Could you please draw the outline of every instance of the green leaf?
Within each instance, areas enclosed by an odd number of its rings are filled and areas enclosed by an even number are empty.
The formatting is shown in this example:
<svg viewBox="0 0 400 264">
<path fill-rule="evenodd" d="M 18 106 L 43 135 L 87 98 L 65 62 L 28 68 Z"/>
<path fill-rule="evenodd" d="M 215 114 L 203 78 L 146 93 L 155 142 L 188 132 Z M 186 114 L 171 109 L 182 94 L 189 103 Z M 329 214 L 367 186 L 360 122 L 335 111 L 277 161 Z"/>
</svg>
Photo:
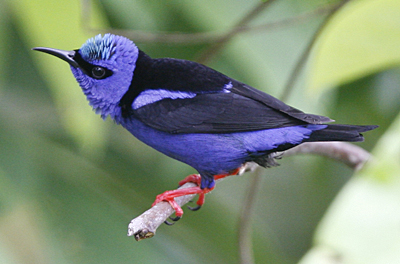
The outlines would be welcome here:
<svg viewBox="0 0 400 264">
<path fill-rule="evenodd" d="M 374 263 L 400 263 L 400 144 L 400 115 L 396 121 L 381 139 L 373 152 L 374 159 L 347 184 L 332 205 L 319 227 L 315 238 L 316 246 L 306 255 L 301 264 L 322 263 L 337 263 L 332 261 L 339 259 L 343 261 L 339 263 L 365 264 Z"/>
<path fill-rule="evenodd" d="M 400 64 L 400 1 L 396 0 L 360 0 L 350 2 L 343 7 L 330 21 L 322 33 L 316 45 L 310 65 L 309 77 L 309 85 L 311 89 L 321 91 L 325 89 L 356 80 L 357 79 L 395 66 Z"/>
</svg>

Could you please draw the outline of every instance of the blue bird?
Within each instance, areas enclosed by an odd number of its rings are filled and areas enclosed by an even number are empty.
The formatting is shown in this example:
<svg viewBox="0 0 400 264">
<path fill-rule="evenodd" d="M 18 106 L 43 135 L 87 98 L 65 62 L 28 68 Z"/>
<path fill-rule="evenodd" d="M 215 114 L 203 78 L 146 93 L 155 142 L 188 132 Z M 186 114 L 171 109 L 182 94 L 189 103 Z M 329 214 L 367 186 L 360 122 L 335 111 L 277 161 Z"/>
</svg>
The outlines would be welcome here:
<svg viewBox="0 0 400 264">
<path fill-rule="evenodd" d="M 198 187 L 169 191 L 158 195 L 153 205 L 161 201 L 168 201 L 174 209 L 178 220 L 184 212 L 173 198 L 189 194 L 198 194 L 197 209 L 204 204 L 204 195 L 214 188 L 215 179 L 237 174 L 242 166 L 248 162 L 254 162 L 264 167 L 275 166 L 274 153 L 286 150 L 304 142 L 327 141 L 362 141 L 363 137 L 360 133 L 371 130 L 378 126 L 367 126 L 324 124 L 334 121 L 327 117 L 305 113 L 286 104 L 273 97 L 201 64 L 191 61 L 168 58 L 152 59 L 142 51 L 130 40 L 124 37 L 110 34 L 89 39 L 80 49 L 69 51 L 39 47 L 33 49 L 53 55 L 69 63 L 73 74 L 94 110 L 104 119 L 109 116 L 137 138 L 153 148 L 196 169 L 200 175 L 190 175 L 179 184 L 191 181 L 197 183 Z"/>
</svg>

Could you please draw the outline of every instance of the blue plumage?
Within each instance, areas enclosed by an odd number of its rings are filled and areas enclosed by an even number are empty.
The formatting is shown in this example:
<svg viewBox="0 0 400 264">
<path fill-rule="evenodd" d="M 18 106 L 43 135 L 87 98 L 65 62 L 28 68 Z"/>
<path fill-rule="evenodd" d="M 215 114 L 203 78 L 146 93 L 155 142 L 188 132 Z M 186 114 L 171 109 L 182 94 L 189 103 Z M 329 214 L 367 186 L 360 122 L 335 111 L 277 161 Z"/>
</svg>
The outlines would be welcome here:
<svg viewBox="0 0 400 264">
<path fill-rule="evenodd" d="M 74 58 L 83 67 L 79 68 L 71 66 L 72 73 L 80 85 L 90 104 L 98 114 L 100 114 L 104 120 L 108 116 L 118 121 L 121 114 L 121 110 L 118 106 L 119 102 L 124 94 L 128 91 L 130 85 L 139 51 L 135 44 L 128 39 L 109 34 L 106 34 L 103 38 L 99 35 L 94 38 L 88 40 L 76 53 Z M 95 65 L 111 70 L 112 68 L 112 75 L 106 78 L 97 79 L 90 75 L 93 71 Z"/>
<path fill-rule="evenodd" d="M 110 34 L 89 39 L 78 51 L 64 51 L 47 48 L 34 48 L 63 59 L 69 63 L 73 74 L 80 85 L 90 104 L 103 119 L 109 116 L 140 140 L 157 150 L 167 155 L 190 165 L 200 173 L 199 187 L 189 189 L 185 194 L 200 193 L 199 206 L 204 202 L 204 194 L 214 188 L 214 177 L 221 177 L 235 174 L 241 166 L 247 162 L 255 162 L 265 167 L 274 165 L 272 154 L 295 146 L 304 142 L 321 141 L 360 141 L 364 139 L 360 133 L 376 128 L 372 126 L 328 125 L 323 123 L 334 121 L 324 116 L 308 114 L 287 105 L 271 96 L 198 63 L 182 60 L 163 58 L 154 60 L 138 49 L 134 43 L 126 38 Z M 166 193 L 157 197 L 156 202 L 167 200 L 174 208 L 178 217 L 184 212 L 174 202 L 174 197 L 182 195 L 181 191 Z"/>
<path fill-rule="evenodd" d="M 104 60 L 108 60 L 111 56 L 115 54 L 117 45 L 116 40 L 120 39 L 123 42 L 129 42 L 125 40 L 127 39 L 119 38 L 116 39 L 114 35 L 110 34 L 105 34 L 104 37 L 98 35 L 95 37 L 87 40 L 85 44 L 81 47 L 80 52 L 83 58 L 88 61 Z M 121 46 L 126 46 L 127 43 L 120 43 Z"/>
<path fill-rule="evenodd" d="M 249 157 L 255 157 L 269 154 L 271 150 L 275 149 L 284 144 L 291 144 L 296 145 L 309 138 L 310 134 L 314 131 L 324 129 L 328 125 L 311 125 L 280 128 L 265 130 L 224 134 L 173 134 L 153 129 L 136 119 L 129 121 L 120 123 L 136 137 L 143 142 L 168 156 L 183 162 L 195 168 L 202 176 L 202 188 L 212 188 L 214 185 L 213 176 L 220 174 L 227 174 L 249 161 Z"/>
</svg>

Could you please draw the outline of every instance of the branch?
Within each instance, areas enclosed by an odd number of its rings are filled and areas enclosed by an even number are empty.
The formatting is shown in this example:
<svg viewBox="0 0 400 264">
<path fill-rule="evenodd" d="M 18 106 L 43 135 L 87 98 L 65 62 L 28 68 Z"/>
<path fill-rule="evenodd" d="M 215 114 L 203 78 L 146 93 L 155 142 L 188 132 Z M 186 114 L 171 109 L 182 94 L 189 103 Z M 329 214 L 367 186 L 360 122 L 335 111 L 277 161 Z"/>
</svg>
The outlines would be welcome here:
<svg viewBox="0 0 400 264">
<path fill-rule="evenodd" d="M 295 83 L 299 76 L 301 71 L 304 67 L 304 66 L 308 59 L 312 49 L 317 40 L 321 34 L 323 30 L 327 24 L 331 19 L 336 12 L 346 4 L 350 0 L 342 0 L 339 4 L 335 5 L 329 9 L 323 9 L 328 11 L 328 15 L 320 25 L 316 31 L 313 35 L 306 48 L 302 53 L 290 75 L 288 80 L 283 90 L 282 97 L 281 95 L 280 99 L 285 102 L 291 93 Z"/>
<path fill-rule="evenodd" d="M 371 157 L 370 153 L 362 148 L 355 145 L 344 142 L 307 142 L 309 143 L 304 143 L 297 146 L 284 152 L 283 151 L 283 156 L 291 156 L 299 154 L 316 154 L 328 157 L 342 162 L 350 167 L 355 170 L 360 170 L 363 166 Z"/>
<path fill-rule="evenodd" d="M 143 42 L 152 43 L 156 42 L 160 43 L 181 44 L 187 45 L 192 44 L 212 43 L 219 42 L 228 35 L 249 32 L 264 32 L 268 30 L 276 29 L 284 27 L 306 22 L 316 16 L 323 15 L 330 12 L 331 9 L 335 8 L 335 4 L 329 4 L 308 12 L 303 13 L 293 17 L 280 20 L 259 25 L 249 26 L 244 23 L 237 23 L 232 29 L 224 31 L 194 32 L 196 33 L 176 32 L 151 32 L 139 30 L 107 28 L 95 28 L 91 26 L 91 15 L 92 13 L 90 0 L 82 0 L 81 3 L 82 8 L 81 17 L 81 27 L 90 32 L 97 33 L 101 32 L 122 35 L 135 40 L 136 43 Z M 248 18 L 243 22 L 245 22 L 258 14 L 251 12 L 244 18 Z M 264 2 L 262 8 L 258 8 L 257 12 L 261 11 L 266 2 Z"/>
<path fill-rule="evenodd" d="M 218 39 L 217 39 L 213 45 L 198 56 L 197 62 L 204 64 L 227 44 L 236 34 L 240 32 L 242 27 L 245 27 L 247 23 L 248 23 L 256 17 L 265 9 L 276 0 L 268 0 L 264 2 L 261 2 L 257 5 L 247 14 L 239 21 L 236 24 L 232 29 L 223 35 Z"/>
<path fill-rule="evenodd" d="M 174 213 L 174 211 L 168 202 L 160 202 L 145 212 L 141 215 L 133 219 L 128 226 L 128 236 L 134 236 L 137 242 L 146 238 L 150 238 L 154 236 L 157 228 L 166 221 L 168 217 Z M 174 198 L 181 207 L 187 203 L 194 198 L 195 194 Z M 187 183 L 177 188 L 180 189 L 198 186 L 194 183 Z"/>
<path fill-rule="evenodd" d="M 349 0 L 342 0 L 339 4 L 335 5 L 331 9 L 327 9 L 328 15 L 320 25 L 317 30 L 312 37 L 307 46 L 298 60 L 283 90 L 280 100 L 285 101 L 293 91 L 294 85 L 297 80 L 300 73 L 306 63 L 312 49 L 319 36 L 327 24 L 338 10 L 342 8 Z M 251 239 L 251 234 L 250 221 L 252 212 L 251 210 L 247 212 L 247 218 L 241 218 L 239 232 L 240 238 L 246 241 Z M 254 263 L 252 256 L 248 256 L 251 252 L 252 248 L 241 248 L 251 245 L 251 243 L 239 243 L 240 248 L 242 263 Z M 252 208 L 254 207 L 251 203 L 255 200 L 250 197 L 256 196 L 258 189 L 254 185 L 250 185 L 247 191 L 247 197 L 248 197 L 243 205 L 243 208 Z M 259 178 L 261 177 L 259 173 L 253 176 Z M 338 155 L 333 155 L 334 157 L 338 157 Z M 248 209 L 242 209 L 243 212 Z M 325 155 L 329 152 L 322 154 Z M 296 149 L 291 151 L 297 151 Z M 258 179 L 253 181 L 259 181 Z M 246 255 L 242 255 L 244 253 Z"/>
<path fill-rule="evenodd" d="M 251 230 L 251 222 L 252 218 L 250 217 L 255 209 L 255 204 L 256 196 L 252 193 L 247 193 L 243 203 L 249 206 L 242 206 L 240 215 L 238 223 L 238 246 L 240 259 L 240 263 L 255 263 L 254 258 L 252 242 Z M 253 176 L 250 180 L 250 184 L 248 189 L 253 190 L 256 195 L 259 191 L 262 185 L 261 183 L 263 172 L 259 166 L 255 171 Z"/>
<path fill-rule="evenodd" d="M 302 144 L 282 153 L 283 156 L 289 156 L 301 154 L 316 154 L 326 156 L 342 162 L 355 169 L 360 169 L 370 157 L 370 154 L 366 151 L 358 146 L 342 142 L 312 142 Z M 161 202 L 159 203 L 131 221 L 128 227 L 128 236 L 134 236 L 137 241 L 154 236 L 158 227 L 172 215 L 174 211 L 168 202 Z M 181 207 L 194 198 L 195 194 L 174 198 Z M 255 163 L 247 163 L 244 167 L 240 174 L 247 171 L 251 171 L 255 169 Z M 179 189 L 197 186 L 193 183 L 187 183 L 182 186 Z"/>
</svg>

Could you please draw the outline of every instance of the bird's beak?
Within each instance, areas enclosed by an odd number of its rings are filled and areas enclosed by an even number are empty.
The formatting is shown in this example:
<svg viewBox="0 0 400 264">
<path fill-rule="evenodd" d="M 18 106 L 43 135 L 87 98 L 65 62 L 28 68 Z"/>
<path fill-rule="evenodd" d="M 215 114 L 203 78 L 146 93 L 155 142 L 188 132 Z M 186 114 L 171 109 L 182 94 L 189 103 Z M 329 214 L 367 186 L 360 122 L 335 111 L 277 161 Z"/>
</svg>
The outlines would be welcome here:
<svg viewBox="0 0 400 264">
<path fill-rule="evenodd" d="M 76 51 L 68 51 L 51 48 L 41 47 L 37 47 L 32 49 L 34 50 L 50 54 L 59 58 L 67 62 L 72 66 L 76 68 L 80 68 L 79 64 L 74 60 L 74 57 L 76 53 Z"/>
</svg>

